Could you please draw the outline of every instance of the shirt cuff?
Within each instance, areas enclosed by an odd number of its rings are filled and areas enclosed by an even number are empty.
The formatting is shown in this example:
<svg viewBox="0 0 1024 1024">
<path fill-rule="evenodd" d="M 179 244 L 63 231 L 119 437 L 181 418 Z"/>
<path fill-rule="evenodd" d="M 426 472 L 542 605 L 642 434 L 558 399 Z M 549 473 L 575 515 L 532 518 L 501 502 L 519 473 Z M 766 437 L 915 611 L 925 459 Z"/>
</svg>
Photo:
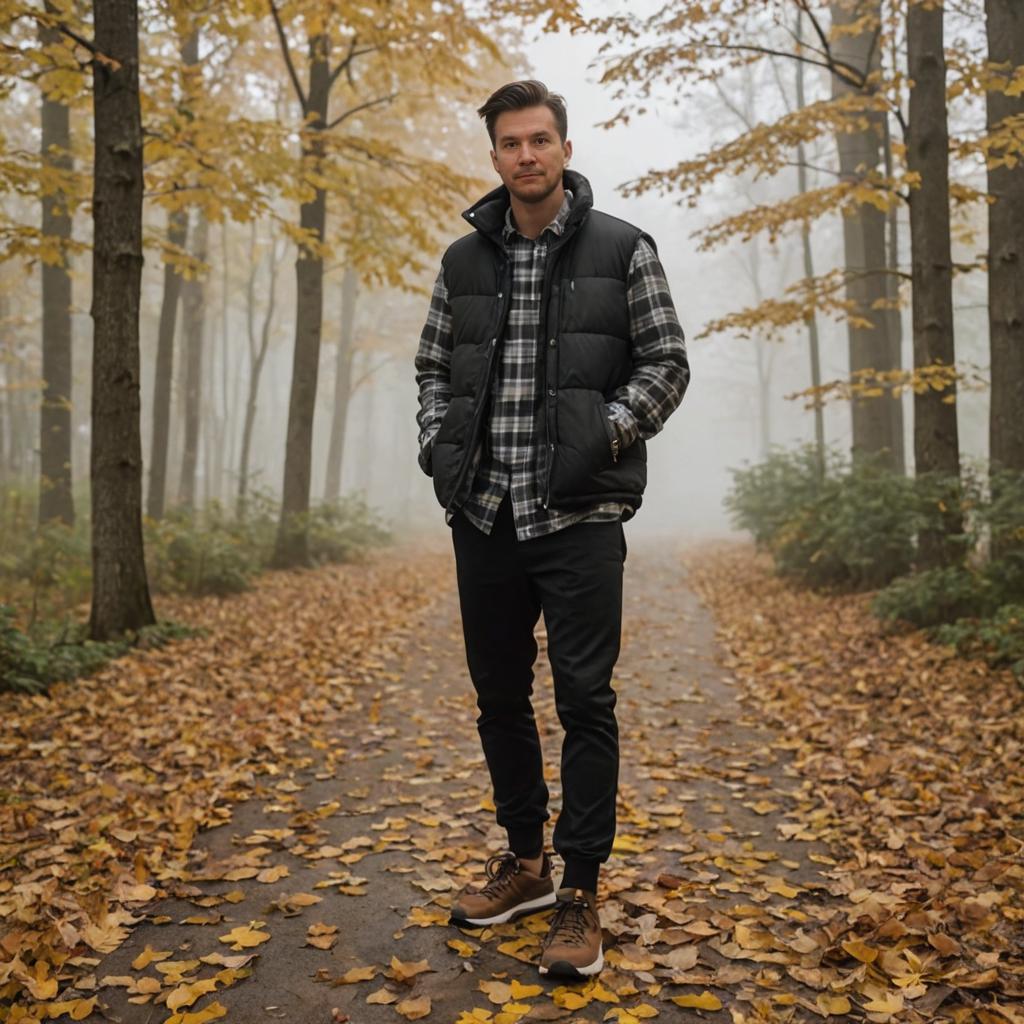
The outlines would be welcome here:
<svg viewBox="0 0 1024 1024">
<path fill-rule="evenodd" d="M 620 402 L 613 402 L 606 405 L 607 414 L 619 441 L 620 451 L 632 445 L 640 434 L 636 419 L 630 410 Z"/>
<path fill-rule="evenodd" d="M 422 471 L 430 477 L 432 474 L 432 452 L 433 444 L 440 427 L 439 422 L 428 429 L 420 446 L 418 457 L 418 462 Z"/>
</svg>

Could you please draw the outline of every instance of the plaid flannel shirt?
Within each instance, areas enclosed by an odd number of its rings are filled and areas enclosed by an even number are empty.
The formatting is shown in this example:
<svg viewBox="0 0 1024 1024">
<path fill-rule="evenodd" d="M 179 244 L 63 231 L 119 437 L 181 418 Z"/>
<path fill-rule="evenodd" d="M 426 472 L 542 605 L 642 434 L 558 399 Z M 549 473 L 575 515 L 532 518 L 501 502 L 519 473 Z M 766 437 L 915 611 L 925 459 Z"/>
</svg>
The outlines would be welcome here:
<svg viewBox="0 0 1024 1024">
<path fill-rule="evenodd" d="M 512 296 L 486 429 L 473 455 L 473 485 L 462 511 L 482 532 L 490 534 L 500 502 L 510 490 L 517 539 L 539 537 L 579 522 L 616 521 L 633 508 L 621 502 L 605 502 L 586 510 L 562 511 L 543 508 L 541 444 L 534 432 L 534 416 L 539 396 L 536 373 L 540 320 L 541 291 L 550 236 L 561 234 L 571 208 L 572 194 L 569 190 L 554 220 L 533 240 L 516 231 L 509 207 L 502 236 L 513 270 Z M 681 401 L 689 378 L 685 343 L 659 259 L 650 245 L 642 238 L 638 241 L 629 266 L 627 290 L 634 370 L 629 382 L 618 390 L 606 409 L 622 450 L 639 438 L 652 438 Z M 450 401 L 450 364 L 453 341 L 451 315 L 442 269 L 435 280 L 430 306 L 415 360 L 420 406 L 418 420 L 422 465 Z M 680 383 L 678 369 L 680 360 L 687 369 Z"/>
</svg>

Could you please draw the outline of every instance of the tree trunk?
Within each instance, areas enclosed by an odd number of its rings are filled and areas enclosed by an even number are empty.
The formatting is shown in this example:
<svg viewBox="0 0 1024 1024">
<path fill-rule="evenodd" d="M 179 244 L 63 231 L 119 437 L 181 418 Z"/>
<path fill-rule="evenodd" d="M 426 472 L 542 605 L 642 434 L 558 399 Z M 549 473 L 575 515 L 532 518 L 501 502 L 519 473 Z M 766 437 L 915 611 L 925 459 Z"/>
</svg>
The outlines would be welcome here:
<svg viewBox="0 0 1024 1024">
<path fill-rule="evenodd" d="M 94 0 L 95 49 L 110 60 L 93 61 L 94 114 L 93 265 L 92 315 L 94 324 L 92 408 L 92 440 L 90 462 L 92 517 L 92 602 L 89 633 L 94 640 L 104 640 L 155 622 L 147 580 L 142 531 L 142 459 L 140 430 L 139 311 L 142 263 L 143 156 L 139 88 L 137 0 Z"/>
<path fill-rule="evenodd" d="M 900 293 L 901 274 L 899 260 L 900 208 L 893 204 L 886 213 L 887 227 L 886 263 L 888 272 L 885 276 L 886 284 L 886 330 L 893 356 L 893 367 L 903 368 L 903 322 Z M 895 468 L 903 475 L 907 473 L 906 435 L 903 394 L 893 395 L 894 411 L 893 435 Z M 884 131 L 883 152 L 886 177 L 891 181 L 894 175 L 892 140 L 889 128 L 889 114 L 883 120 Z"/>
<path fill-rule="evenodd" d="M 862 370 L 886 371 L 900 366 L 900 354 L 888 335 L 889 321 L 883 306 L 888 293 L 885 213 L 866 201 L 843 217 L 844 260 L 846 273 L 846 298 L 852 303 L 854 315 L 869 322 L 871 327 L 848 325 L 850 377 Z M 902 416 L 900 403 L 887 394 L 879 399 L 854 398 L 852 402 L 852 453 L 878 454 L 891 469 L 905 471 L 897 458 L 902 446 Z M 879 168 L 885 114 L 873 112 L 863 115 L 869 124 L 864 131 L 836 133 L 841 180 L 860 181 Z M 856 35 L 839 35 L 833 46 L 834 57 L 864 74 L 876 72 L 882 60 L 875 28 L 866 28 Z M 847 25 L 868 14 L 881 19 L 880 0 L 864 0 L 860 3 L 834 2 L 831 7 L 833 25 Z M 857 87 L 833 75 L 833 95 L 837 97 L 858 92 Z"/>
<path fill-rule="evenodd" d="M 185 355 L 184 422 L 184 440 L 179 488 L 179 503 L 186 508 L 194 510 L 196 502 L 196 474 L 198 462 L 202 384 L 203 342 L 205 306 L 204 278 L 196 276 L 184 283 L 182 296 L 183 334 Z M 205 263 L 207 257 L 208 223 L 204 214 L 197 210 L 197 218 L 193 254 L 198 261 Z"/>
<path fill-rule="evenodd" d="M 813 402 L 816 463 L 819 477 L 824 479 L 826 462 L 823 405 L 820 392 L 815 390 Z M 812 388 L 819 389 L 821 385 L 820 354 L 819 335 L 816 317 L 812 309 L 805 320 L 807 325 Z M 815 276 L 809 224 L 804 220 L 801 229 L 801 240 L 804 276 L 809 280 Z M 798 190 L 801 195 L 806 193 L 808 189 L 805 145 L 802 141 L 798 145 L 797 164 Z M 806 105 L 804 74 L 805 66 L 804 61 L 796 61 L 796 100 L 798 109 L 803 109 Z M 802 42 L 803 16 L 799 11 L 797 18 L 797 39 L 798 45 Z"/>
<path fill-rule="evenodd" d="M 322 327 L 323 287 L 323 261 L 319 247 L 324 237 L 326 210 L 326 193 L 318 187 L 312 199 L 301 205 L 300 225 L 314 245 L 300 244 L 296 264 L 297 303 L 293 374 L 290 393 L 281 514 L 273 563 L 280 568 L 308 563 L 308 532 L 304 521 L 309 508 L 313 427 Z M 315 169 L 323 157 L 323 133 L 326 128 L 330 84 L 328 63 L 329 41 L 327 35 L 316 35 L 309 39 L 309 88 L 306 133 L 303 142 L 303 165 Z"/>
<path fill-rule="evenodd" d="M 72 286 L 68 263 L 69 256 L 67 244 L 71 241 L 72 221 L 64 195 L 57 193 L 42 196 L 42 235 L 60 240 L 60 258 L 57 264 L 42 263 L 42 374 L 44 385 L 40 414 L 40 441 L 39 522 L 58 521 L 73 525 L 72 468 L 72 327 L 71 320 Z M 48 98 L 44 92 L 41 103 L 41 152 L 44 163 L 66 173 L 71 171 L 69 108 L 64 103 Z M 46 46 L 60 39 L 60 30 L 40 25 L 39 44 Z"/>
<path fill-rule="evenodd" d="M 256 415 L 260 377 L 269 348 L 275 308 L 278 266 L 276 244 L 272 243 L 269 258 L 268 304 L 265 310 L 259 339 L 257 343 L 255 328 L 255 290 L 257 265 L 254 263 L 247 290 L 247 316 L 250 358 L 250 368 L 248 394 L 246 405 L 241 447 L 237 504 L 237 515 L 240 520 L 245 516 L 249 477 L 249 464 L 252 436 Z"/>
<path fill-rule="evenodd" d="M 917 372 L 939 364 L 949 368 L 955 364 L 948 168 L 948 138 L 942 4 L 929 8 L 913 3 L 907 14 L 908 69 L 912 84 L 909 97 L 907 143 L 908 171 L 919 176 L 920 184 L 910 190 L 910 220 L 912 261 L 914 365 Z M 960 475 L 955 381 L 948 388 L 914 391 L 914 449 L 917 474 L 936 473 L 955 480 Z M 956 552 L 948 537 L 959 529 L 958 501 L 955 494 L 945 503 L 949 511 L 942 529 L 923 531 L 919 544 L 919 563 L 924 567 L 955 562 Z"/>
<path fill-rule="evenodd" d="M 351 268 L 345 268 L 341 290 L 342 298 L 341 325 L 335 371 L 334 403 L 326 475 L 325 498 L 328 502 L 336 502 L 340 496 L 347 417 L 350 393 L 353 350 L 353 331 L 358 284 L 358 274 Z"/>
<path fill-rule="evenodd" d="M 989 311 L 991 368 L 991 398 L 989 428 L 990 462 L 993 469 L 1024 471 L 1024 171 L 1017 157 L 1017 161 L 988 168 L 988 192 L 996 201 L 989 206 Z M 988 58 L 991 63 L 1006 66 L 1007 81 L 1014 67 L 1024 64 L 1024 12 L 1018 0 L 986 0 Z M 990 133 L 1007 117 L 1024 118 L 1024 95 L 1010 96 L 995 90 L 987 92 L 987 124 Z"/>
<path fill-rule="evenodd" d="M 183 283 L 181 276 L 172 263 L 166 263 L 164 267 L 164 284 L 158 331 L 158 341 L 154 372 L 152 429 L 150 452 L 150 475 L 147 499 L 147 511 L 150 518 L 161 519 L 164 513 L 166 500 L 172 382 L 174 377 L 174 348 L 178 305 Z M 184 249 L 187 238 L 188 213 L 184 208 L 170 211 L 168 218 L 168 242 L 172 248 Z M 182 41 L 181 58 L 186 68 L 197 66 L 199 58 L 199 34 L 195 29 Z"/>
<path fill-rule="evenodd" d="M 157 350 L 154 369 L 153 404 L 149 483 L 147 499 L 147 513 L 151 518 L 160 519 L 164 514 L 166 500 L 171 398 L 174 373 L 174 350 L 178 307 L 183 281 L 177 269 L 170 261 L 164 264 L 163 291 L 158 330 Z M 168 241 L 171 247 L 183 248 L 187 240 L 188 215 L 186 210 L 173 210 L 168 217 Z"/>
</svg>

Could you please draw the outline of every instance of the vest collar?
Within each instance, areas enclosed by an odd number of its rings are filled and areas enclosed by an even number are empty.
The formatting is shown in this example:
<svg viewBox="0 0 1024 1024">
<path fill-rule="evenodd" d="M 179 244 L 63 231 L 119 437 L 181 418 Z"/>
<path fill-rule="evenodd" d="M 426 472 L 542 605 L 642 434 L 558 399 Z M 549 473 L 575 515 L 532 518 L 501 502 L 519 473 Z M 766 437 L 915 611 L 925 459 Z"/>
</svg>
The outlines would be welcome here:
<svg viewBox="0 0 1024 1024">
<path fill-rule="evenodd" d="M 462 217 L 471 225 L 498 245 L 502 245 L 502 234 L 506 221 L 506 212 L 510 204 L 509 192 L 503 184 L 484 196 L 462 213 Z M 580 173 L 566 169 L 563 173 L 563 186 L 574 194 L 571 208 L 561 236 L 563 240 L 569 236 L 584 218 L 593 205 L 593 195 L 589 181 Z"/>
</svg>

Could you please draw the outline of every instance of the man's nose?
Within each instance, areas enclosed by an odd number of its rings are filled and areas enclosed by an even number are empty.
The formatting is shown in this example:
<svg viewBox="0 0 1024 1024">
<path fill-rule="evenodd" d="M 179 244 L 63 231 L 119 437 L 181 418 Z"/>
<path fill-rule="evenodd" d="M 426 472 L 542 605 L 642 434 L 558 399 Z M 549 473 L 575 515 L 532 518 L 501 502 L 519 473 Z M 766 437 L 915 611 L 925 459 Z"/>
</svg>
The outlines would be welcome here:
<svg viewBox="0 0 1024 1024">
<path fill-rule="evenodd" d="M 527 145 L 523 145 L 520 150 L 519 161 L 522 164 L 529 164 L 535 162 L 535 156 L 532 152 L 531 148 Z"/>
</svg>

